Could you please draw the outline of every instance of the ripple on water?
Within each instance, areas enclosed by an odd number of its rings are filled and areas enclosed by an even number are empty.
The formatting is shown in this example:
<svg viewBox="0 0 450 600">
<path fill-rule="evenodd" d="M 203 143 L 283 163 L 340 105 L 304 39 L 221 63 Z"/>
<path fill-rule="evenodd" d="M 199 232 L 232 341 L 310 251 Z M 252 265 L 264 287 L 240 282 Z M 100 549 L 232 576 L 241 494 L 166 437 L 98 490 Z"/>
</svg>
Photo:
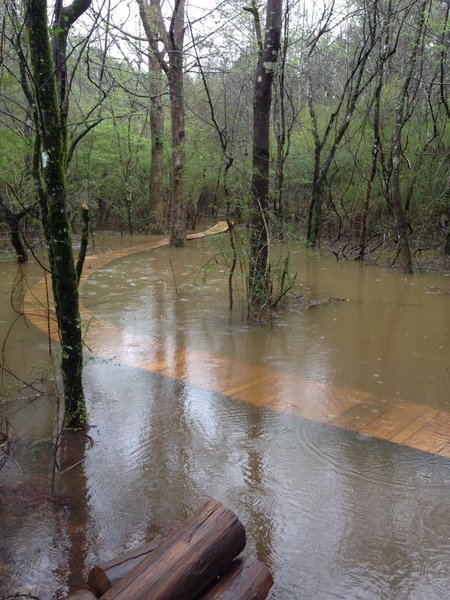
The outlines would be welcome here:
<svg viewBox="0 0 450 600">
<path fill-rule="evenodd" d="M 430 454 L 420 452 L 403 446 L 378 439 L 363 433 L 343 430 L 324 425 L 320 425 L 303 422 L 297 432 L 299 441 L 306 451 L 310 453 L 319 461 L 334 469 L 337 475 L 341 476 L 346 475 L 352 478 L 357 478 L 387 486 L 397 486 L 419 488 L 423 486 L 439 488 L 446 487 L 450 484 L 450 463 L 444 459 Z M 397 463 L 401 463 L 401 469 L 392 469 Z M 446 476 L 443 480 L 443 468 Z"/>
</svg>

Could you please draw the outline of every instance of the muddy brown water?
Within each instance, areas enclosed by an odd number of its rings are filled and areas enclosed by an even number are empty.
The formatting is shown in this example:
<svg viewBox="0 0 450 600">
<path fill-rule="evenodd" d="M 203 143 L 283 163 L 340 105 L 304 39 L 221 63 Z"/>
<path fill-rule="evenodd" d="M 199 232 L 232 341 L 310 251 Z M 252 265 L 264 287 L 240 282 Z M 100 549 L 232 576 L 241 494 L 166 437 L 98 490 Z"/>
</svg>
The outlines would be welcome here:
<svg viewBox="0 0 450 600">
<path fill-rule="evenodd" d="M 324 422 L 316 406 L 346 391 L 346 397 L 370 399 L 369 411 L 400 404 L 447 412 L 450 400 L 450 277 L 434 273 L 405 277 L 399 272 L 347 263 L 292 247 L 292 263 L 298 271 L 299 289 L 312 298 L 338 297 L 347 299 L 301 311 L 296 304 L 277 313 L 272 325 L 246 325 L 238 306 L 231 317 L 227 310 L 226 272 L 211 259 L 221 248 L 220 238 L 194 241 L 181 251 L 163 248 L 120 259 L 92 273 L 82 289 L 83 304 L 92 317 L 89 334 L 94 352 L 87 356 L 84 379 L 91 424 L 88 443 L 73 439 L 61 448 L 52 494 L 52 448 L 57 407 L 52 383 L 40 379 L 48 345 L 45 335 L 19 318 L 12 328 L 5 349 L 7 364 L 21 379 L 32 378 L 37 389 L 51 390 L 40 398 L 4 374 L 3 390 L 12 401 L 2 406 L 3 422 L 17 438 L 14 451 L 0 473 L 1 512 L 0 589 L 3 596 L 30 592 L 41 598 L 59 598 L 82 582 L 87 566 L 167 532 L 209 497 L 215 497 L 234 510 L 248 529 L 247 552 L 268 563 L 275 576 L 272 599 L 440 599 L 449 597 L 450 569 L 450 459 L 411 448 Z M 15 317 L 9 291 L 17 273 L 13 262 L 1 262 L 2 339 Z M 26 278 L 16 288 L 13 305 L 20 306 L 20 296 L 39 276 L 36 264 L 25 267 Z M 108 245 L 129 243 L 116 238 L 103 241 Z M 298 387 L 307 381 L 308 399 Z M 293 389 L 282 390 L 287 376 Z M 315 405 L 303 411 L 312 396 Z"/>
</svg>

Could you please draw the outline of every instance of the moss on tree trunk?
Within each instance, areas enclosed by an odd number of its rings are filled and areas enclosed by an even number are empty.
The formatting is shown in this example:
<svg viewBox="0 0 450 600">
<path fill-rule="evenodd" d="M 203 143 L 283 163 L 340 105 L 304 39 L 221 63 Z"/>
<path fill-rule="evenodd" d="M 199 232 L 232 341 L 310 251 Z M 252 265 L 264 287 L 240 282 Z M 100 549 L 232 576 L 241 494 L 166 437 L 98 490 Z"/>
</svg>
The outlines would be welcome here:
<svg viewBox="0 0 450 600">
<path fill-rule="evenodd" d="M 65 142 L 61 121 L 54 64 L 49 36 L 46 0 L 28 0 L 26 4 L 29 46 L 36 99 L 38 120 L 36 124 L 39 132 L 41 151 L 41 172 L 44 198 L 41 203 L 45 201 L 44 215 L 46 222 L 48 247 L 56 314 L 61 345 L 61 361 L 66 413 L 66 427 L 81 427 L 86 424 L 87 418 L 82 382 L 82 367 L 83 363 L 81 327 L 78 296 L 78 281 L 74 261 L 70 229 L 67 211 Z"/>
</svg>

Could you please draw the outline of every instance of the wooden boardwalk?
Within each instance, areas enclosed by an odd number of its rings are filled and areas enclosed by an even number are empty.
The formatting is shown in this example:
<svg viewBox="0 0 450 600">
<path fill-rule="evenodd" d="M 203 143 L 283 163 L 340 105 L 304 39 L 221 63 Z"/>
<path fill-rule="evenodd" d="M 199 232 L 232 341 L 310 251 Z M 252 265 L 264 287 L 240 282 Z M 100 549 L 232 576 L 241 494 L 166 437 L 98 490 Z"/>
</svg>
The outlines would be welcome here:
<svg viewBox="0 0 450 600">
<path fill-rule="evenodd" d="M 88 348 L 95 354 L 119 363 L 148 370 L 198 386 L 235 399 L 273 410 L 297 415 L 305 419 L 330 425 L 450 458 L 450 412 L 398 399 L 387 399 L 378 401 L 367 393 L 358 390 L 328 385 L 269 367 L 247 364 L 225 357 L 183 347 L 178 347 L 168 354 L 163 342 L 159 338 L 125 340 L 119 327 L 111 323 L 100 322 L 81 305 L 83 321 L 87 330 L 86 341 Z M 44 278 L 29 290 L 24 299 L 24 311 L 33 324 L 57 341 L 57 331 L 53 315 L 47 310 L 49 282 Z M 87 257 L 81 282 L 81 287 L 94 270 L 122 257 L 168 245 L 168 239 L 163 239 Z M 195 239 L 226 230 L 226 223 L 220 223 L 212 229 L 189 237 Z"/>
</svg>

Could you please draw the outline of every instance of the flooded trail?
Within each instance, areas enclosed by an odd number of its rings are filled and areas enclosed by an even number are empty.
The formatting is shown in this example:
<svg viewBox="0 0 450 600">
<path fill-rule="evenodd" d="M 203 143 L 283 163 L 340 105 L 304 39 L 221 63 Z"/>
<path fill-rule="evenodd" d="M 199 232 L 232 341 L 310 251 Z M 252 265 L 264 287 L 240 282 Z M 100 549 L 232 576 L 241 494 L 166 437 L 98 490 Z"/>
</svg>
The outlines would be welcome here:
<svg viewBox="0 0 450 600">
<path fill-rule="evenodd" d="M 18 435 L 13 457 L 0 472 L 0 590 L 5 595 L 21 594 L 57 600 L 81 585 L 89 566 L 165 534 L 212 496 L 236 512 L 248 531 L 248 551 L 270 566 L 276 579 L 270 600 L 380 600 L 441 600 L 448 594 L 450 565 L 450 461 L 444 455 L 448 431 L 439 432 L 449 408 L 449 280 L 445 275 L 429 274 L 405 279 L 398 272 L 335 262 L 297 246 L 291 249 L 293 268 L 299 272 L 299 289 L 312 298 L 335 296 L 350 300 L 310 308 L 287 306 L 275 316 L 273 325 L 251 326 L 227 308 L 226 267 L 215 260 L 225 245 L 218 236 L 199 240 L 181 250 L 165 248 L 160 238 L 140 247 L 140 240 L 98 240 L 106 248 L 131 243 L 142 252 L 129 256 L 128 249 L 87 259 L 81 293 L 87 346 L 84 381 L 90 421 L 89 437 L 62 440 L 55 477 L 52 452 L 58 411 L 58 394 L 44 394 L 33 402 L 17 398 L 2 410 Z M 17 346 L 9 352 L 10 365 L 24 369 L 47 356 L 47 336 L 23 322 L 23 328 L 15 330 Z M 44 285 L 26 296 L 27 307 L 44 333 L 47 329 Z M 434 453 L 419 451 L 418 431 L 428 425 Z"/>
<path fill-rule="evenodd" d="M 404 399 L 392 399 L 388 402 L 375 398 L 371 394 L 357 389 L 335 386 L 274 368 L 257 366 L 238 360 L 180 345 L 173 349 L 169 358 L 164 342 L 156 337 L 135 336 L 131 338 L 123 333 L 118 325 L 100 320 L 83 305 L 83 289 L 88 278 L 98 269 L 127 256 L 168 246 L 168 239 L 164 238 L 109 252 L 87 257 L 80 285 L 82 317 L 86 328 L 85 341 L 89 350 L 96 355 L 128 366 L 140 368 L 195 385 L 222 395 L 273 410 L 293 414 L 312 421 L 324 423 L 357 433 L 404 445 L 419 450 L 450 458 L 450 410 L 434 408 Z M 31 288 L 24 299 L 25 312 L 32 323 L 57 341 L 56 323 L 48 310 L 49 282 L 44 278 Z M 205 232 L 190 235 L 187 239 L 200 239 L 205 236 L 221 233 L 226 229 L 226 223 L 220 223 Z"/>
</svg>

